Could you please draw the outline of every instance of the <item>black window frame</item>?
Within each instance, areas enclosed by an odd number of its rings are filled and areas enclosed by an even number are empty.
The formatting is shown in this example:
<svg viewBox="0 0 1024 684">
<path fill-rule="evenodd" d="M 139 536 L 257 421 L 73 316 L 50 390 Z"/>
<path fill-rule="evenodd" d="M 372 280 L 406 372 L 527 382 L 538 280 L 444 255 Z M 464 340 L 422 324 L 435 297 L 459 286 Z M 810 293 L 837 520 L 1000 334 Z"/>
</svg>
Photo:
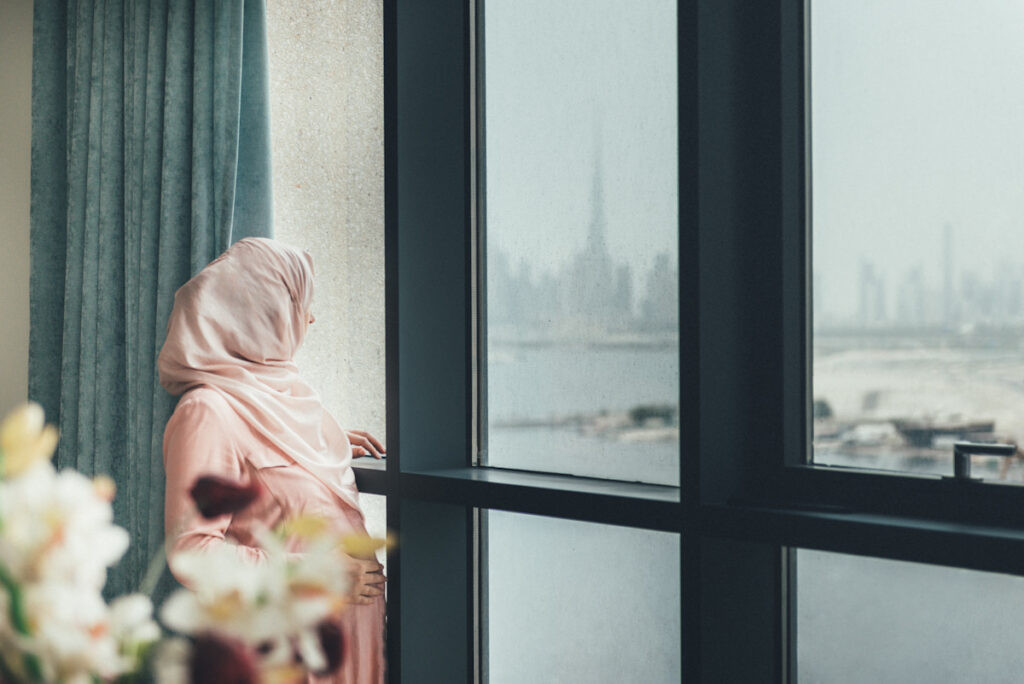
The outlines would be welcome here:
<svg viewBox="0 0 1024 684">
<path fill-rule="evenodd" d="M 387 496 L 388 527 L 397 533 L 400 545 L 389 552 L 388 658 L 390 682 L 474 682 L 483 674 L 480 610 L 481 510 L 493 509 L 675 532 L 680 536 L 681 653 L 684 681 L 795 682 L 795 547 L 1024 575 L 1024 525 L 1021 488 L 808 465 L 809 413 L 808 239 L 806 203 L 804 29 L 808 0 L 753 3 L 742 0 L 678 0 L 678 66 L 681 485 L 676 488 L 475 466 L 477 377 L 476 194 L 479 190 L 475 35 L 481 0 L 386 0 L 384 7 L 387 438 L 387 466 L 357 469 L 360 490 Z M 736 643 L 744 643 L 744 658 L 735 658 Z"/>
</svg>

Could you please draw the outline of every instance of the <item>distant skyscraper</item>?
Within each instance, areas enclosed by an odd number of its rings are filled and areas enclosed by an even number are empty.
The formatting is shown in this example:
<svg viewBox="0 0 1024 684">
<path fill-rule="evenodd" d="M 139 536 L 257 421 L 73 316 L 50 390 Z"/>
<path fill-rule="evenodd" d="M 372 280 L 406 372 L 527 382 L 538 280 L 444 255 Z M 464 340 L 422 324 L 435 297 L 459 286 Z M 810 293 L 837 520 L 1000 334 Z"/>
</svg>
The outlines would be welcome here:
<svg viewBox="0 0 1024 684">
<path fill-rule="evenodd" d="M 495 247 L 488 250 L 487 299 L 487 320 L 489 333 L 497 339 L 553 339 L 573 341 L 596 341 L 619 334 L 654 333 L 660 337 L 678 330 L 678 260 L 667 251 L 659 252 L 647 273 L 636 273 L 634 265 L 612 256 L 607 242 L 608 220 L 605 212 L 604 175 L 599 137 L 595 145 L 595 155 L 589 200 L 582 215 L 588 215 L 584 243 L 556 272 L 538 271 L 526 259 L 517 261 Z M 634 239 L 644 239 L 637 229 Z"/>
<path fill-rule="evenodd" d="M 673 268 L 669 254 L 661 251 L 657 256 L 653 267 L 648 273 L 643 303 L 641 309 L 641 324 L 644 329 L 651 332 L 673 332 L 679 329 L 678 306 L 678 268 Z"/>
<path fill-rule="evenodd" d="M 943 245 L 943 321 L 945 326 L 952 327 L 957 323 L 956 318 L 957 308 L 955 299 L 953 265 L 953 237 L 951 224 L 944 224 Z"/>
<path fill-rule="evenodd" d="M 595 151 L 595 159 L 590 202 L 590 219 L 584 249 L 575 256 L 569 271 L 569 278 L 566 284 L 571 315 L 579 324 L 601 330 L 623 326 L 615 304 L 616 294 L 615 271 L 606 241 L 607 222 L 604 209 L 603 182 L 603 164 L 598 140 Z"/>
<path fill-rule="evenodd" d="M 918 326 L 926 323 L 926 292 L 921 267 L 917 266 L 907 272 L 896 294 L 897 301 L 896 324 L 906 326 Z"/>
<path fill-rule="evenodd" d="M 877 272 L 873 263 L 863 260 L 860 269 L 859 292 L 859 312 L 858 317 L 861 325 L 872 326 L 883 322 L 887 319 L 886 311 L 884 282 Z"/>
<path fill-rule="evenodd" d="M 633 283 L 632 270 L 628 264 L 624 263 L 617 266 L 616 273 L 613 306 L 615 310 L 615 315 L 624 323 L 628 323 L 632 321 L 633 317 Z"/>
</svg>

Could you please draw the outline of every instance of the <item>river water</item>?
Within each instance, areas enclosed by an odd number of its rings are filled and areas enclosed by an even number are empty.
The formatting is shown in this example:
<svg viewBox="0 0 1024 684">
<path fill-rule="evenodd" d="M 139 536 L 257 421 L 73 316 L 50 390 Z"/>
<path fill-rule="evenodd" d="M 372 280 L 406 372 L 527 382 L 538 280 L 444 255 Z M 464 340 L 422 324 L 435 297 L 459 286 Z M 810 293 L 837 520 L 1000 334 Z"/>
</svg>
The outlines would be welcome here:
<svg viewBox="0 0 1024 684">
<path fill-rule="evenodd" d="M 679 353 L 674 349 L 633 347 L 544 346 L 492 348 L 487 371 L 487 407 L 490 426 L 487 437 L 487 464 L 494 466 L 567 473 L 576 475 L 674 485 L 679 485 L 679 438 L 646 440 L 634 433 L 633 440 L 589 434 L 577 427 L 503 427 L 548 421 L 554 423 L 567 416 L 626 412 L 638 406 L 679 406 Z"/>
<path fill-rule="evenodd" d="M 679 538 L 670 534 L 493 511 L 487 515 L 487 621 L 489 675 L 492 684 L 547 682 L 678 682 L 680 670 Z M 800 682 L 830 684 L 930 682 L 1024 682 L 1024 658 L 1017 643 L 1024 596 L 1024 578 L 802 550 L 797 562 L 797 663 Z M 678 396 L 678 368 L 673 351 L 646 349 L 576 349 L 546 348 L 500 350 L 488 368 L 490 430 L 488 460 L 493 465 L 670 484 L 678 484 L 679 441 L 625 442 L 584 433 L 574 427 L 505 427 L 501 424 L 538 422 L 567 414 L 625 411 L 639 404 L 675 403 Z M 1004 403 L 1024 395 L 1013 358 L 991 357 L 999 369 L 979 358 L 953 354 L 896 366 L 886 353 L 860 354 L 860 358 L 832 357 L 816 367 L 818 386 L 840 411 L 863 413 L 865 393 L 878 393 L 869 410 L 903 412 L 917 406 L 920 416 L 935 415 L 957 405 L 1009 423 L 1017 409 Z M 900 468 L 900 460 L 883 461 L 881 454 L 892 452 L 892 444 L 880 447 L 879 458 L 819 454 L 827 461 Z M 957 371 L 945 381 L 943 368 Z"/>
</svg>

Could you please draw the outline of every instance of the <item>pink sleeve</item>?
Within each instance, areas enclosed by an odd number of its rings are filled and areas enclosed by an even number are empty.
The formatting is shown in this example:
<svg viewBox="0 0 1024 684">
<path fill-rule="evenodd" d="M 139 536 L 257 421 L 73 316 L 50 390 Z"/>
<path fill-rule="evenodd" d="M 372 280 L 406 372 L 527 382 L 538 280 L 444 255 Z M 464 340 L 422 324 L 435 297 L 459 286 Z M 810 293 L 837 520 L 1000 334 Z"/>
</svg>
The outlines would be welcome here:
<svg viewBox="0 0 1024 684">
<path fill-rule="evenodd" d="M 211 474 L 238 480 L 248 476 L 243 469 L 242 462 L 232 442 L 230 428 L 216 410 L 205 402 L 186 395 L 181 401 L 165 428 L 164 439 L 164 463 L 166 475 L 165 518 L 165 533 L 168 544 L 168 559 L 183 550 L 205 549 L 220 544 L 230 544 L 244 559 L 255 562 L 265 559 L 265 552 L 257 547 L 237 545 L 225 540 L 225 534 L 232 520 L 232 514 L 227 514 L 211 519 L 204 519 L 198 513 L 188 493 L 198 477 Z"/>
</svg>

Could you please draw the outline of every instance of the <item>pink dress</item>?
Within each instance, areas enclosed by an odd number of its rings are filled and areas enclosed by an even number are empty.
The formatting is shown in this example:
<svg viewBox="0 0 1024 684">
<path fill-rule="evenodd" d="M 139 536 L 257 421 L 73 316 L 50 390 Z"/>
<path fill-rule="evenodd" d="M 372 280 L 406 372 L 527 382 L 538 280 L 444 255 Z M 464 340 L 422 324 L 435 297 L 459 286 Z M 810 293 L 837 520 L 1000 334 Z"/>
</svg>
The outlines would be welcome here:
<svg viewBox="0 0 1024 684">
<path fill-rule="evenodd" d="M 285 520 L 304 514 L 315 514 L 332 519 L 341 530 L 365 534 L 362 514 L 341 499 L 319 479 L 290 459 L 242 420 L 219 392 L 201 385 L 184 394 L 166 428 L 164 436 L 164 462 L 166 473 L 165 530 L 172 541 L 169 553 L 231 543 L 244 558 L 259 563 L 265 553 L 257 547 L 253 532 L 258 526 L 272 527 Z M 327 678 L 310 678 L 311 682 L 332 682 L 336 684 L 380 684 L 385 680 L 384 633 L 385 600 L 381 597 L 368 605 L 349 605 L 342 614 L 341 623 L 344 642 L 344 660 L 339 673 Z M 194 506 L 187 492 L 199 475 L 214 474 L 241 480 L 256 478 L 265 489 L 260 499 L 244 511 L 207 521 L 193 515 Z M 178 529 L 184 520 L 193 520 L 183 529 Z"/>
</svg>

